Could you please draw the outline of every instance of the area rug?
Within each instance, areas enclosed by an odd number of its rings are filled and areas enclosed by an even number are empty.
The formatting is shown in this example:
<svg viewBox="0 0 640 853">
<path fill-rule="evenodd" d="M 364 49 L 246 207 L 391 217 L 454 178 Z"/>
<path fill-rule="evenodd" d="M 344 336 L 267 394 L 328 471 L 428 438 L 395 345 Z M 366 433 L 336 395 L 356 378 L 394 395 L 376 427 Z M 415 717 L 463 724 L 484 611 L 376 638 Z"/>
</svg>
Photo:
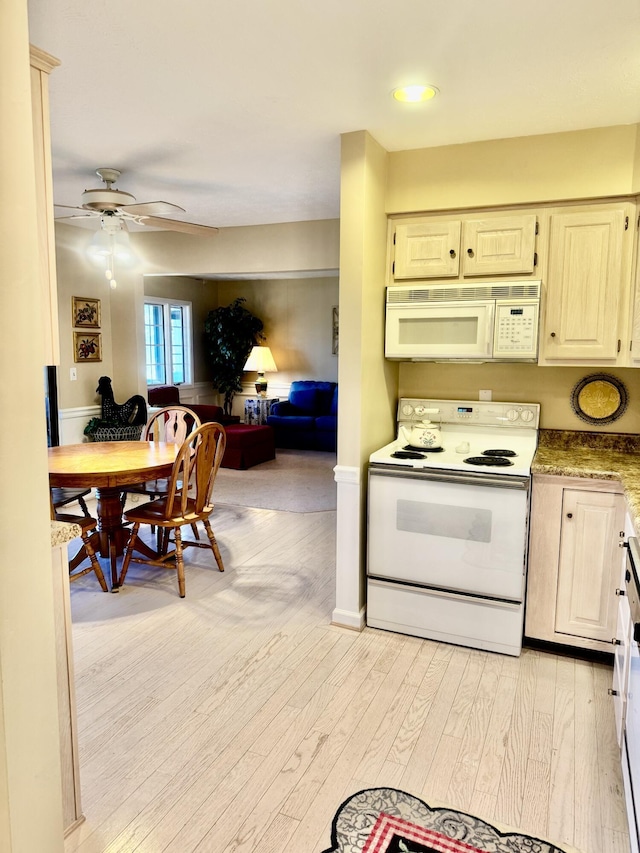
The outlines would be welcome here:
<svg viewBox="0 0 640 853">
<path fill-rule="evenodd" d="M 276 449 L 276 459 L 255 466 L 247 470 L 240 470 L 220 468 L 216 477 L 213 496 L 214 503 L 296 512 L 311 512 L 336 510 L 336 486 L 333 470 L 336 464 L 336 454 L 331 452 L 288 449 Z"/>
<path fill-rule="evenodd" d="M 513 831 L 502 831 L 474 816 L 447 808 L 431 807 L 421 800 L 405 792 L 390 788 L 375 788 L 361 791 L 348 798 L 337 811 L 332 824 L 332 846 L 322 853 L 570 853 L 567 849 L 558 847 L 547 841 Z"/>
</svg>

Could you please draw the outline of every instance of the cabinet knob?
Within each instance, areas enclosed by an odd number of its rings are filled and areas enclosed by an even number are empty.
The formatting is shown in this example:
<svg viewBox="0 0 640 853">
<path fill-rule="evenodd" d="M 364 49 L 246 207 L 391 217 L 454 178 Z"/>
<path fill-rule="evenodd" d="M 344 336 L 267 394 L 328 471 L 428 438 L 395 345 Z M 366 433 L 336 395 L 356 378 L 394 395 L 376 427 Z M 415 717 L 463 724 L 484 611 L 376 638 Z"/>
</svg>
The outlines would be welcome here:
<svg viewBox="0 0 640 853">
<path fill-rule="evenodd" d="M 622 641 L 620 639 L 616 638 L 612 638 L 611 643 L 615 646 L 617 646 L 622 645 Z"/>
<path fill-rule="evenodd" d="M 573 514 L 571 513 L 567 513 L 567 516 L 565 516 L 569 519 L 573 518 Z"/>
<path fill-rule="evenodd" d="M 619 588 L 615 590 L 615 595 L 618 596 L 625 596 L 626 594 L 625 590 Z"/>
<path fill-rule="evenodd" d="M 468 248 L 467 251 L 467 253 L 469 257 L 473 257 L 473 255 L 474 253 L 472 248 Z"/>
<path fill-rule="evenodd" d="M 608 695 L 613 696 L 618 696 L 619 694 L 620 693 L 616 690 L 612 688 L 609 688 L 608 691 Z"/>
<path fill-rule="evenodd" d="M 555 332 L 551 332 L 550 335 L 553 339 L 554 338 L 556 337 L 556 333 Z"/>
<path fill-rule="evenodd" d="M 456 253 L 454 249 L 452 249 L 451 248 L 450 253 L 451 258 L 455 258 L 456 257 Z"/>
</svg>

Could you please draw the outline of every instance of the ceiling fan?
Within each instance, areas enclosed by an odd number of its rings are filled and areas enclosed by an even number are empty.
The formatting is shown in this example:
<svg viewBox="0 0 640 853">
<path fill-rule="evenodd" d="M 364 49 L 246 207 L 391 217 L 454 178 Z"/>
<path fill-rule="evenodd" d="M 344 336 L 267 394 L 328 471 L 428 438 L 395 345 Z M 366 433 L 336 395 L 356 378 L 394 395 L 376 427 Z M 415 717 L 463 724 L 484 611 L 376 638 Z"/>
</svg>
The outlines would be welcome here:
<svg viewBox="0 0 640 853">
<path fill-rule="evenodd" d="M 115 228 L 126 230 L 126 221 L 167 230 L 200 235 L 212 235 L 218 232 L 218 228 L 168 218 L 164 215 L 185 212 L 183 208 L 169 202 L 159 201 L 136 204 L 135 196 L 113 187 L 121 174 L 119 170 L 111 168 L 97 168 L 96 173 L 107 187 L 83 191 L 81 206 L 55 205 L 56 208 L 85 211 L 81 213 L 60 217 L 56 219 L 72 219 L 90 217 L 100 217 L 101 227 L 110 233 Z"/>
</svg>

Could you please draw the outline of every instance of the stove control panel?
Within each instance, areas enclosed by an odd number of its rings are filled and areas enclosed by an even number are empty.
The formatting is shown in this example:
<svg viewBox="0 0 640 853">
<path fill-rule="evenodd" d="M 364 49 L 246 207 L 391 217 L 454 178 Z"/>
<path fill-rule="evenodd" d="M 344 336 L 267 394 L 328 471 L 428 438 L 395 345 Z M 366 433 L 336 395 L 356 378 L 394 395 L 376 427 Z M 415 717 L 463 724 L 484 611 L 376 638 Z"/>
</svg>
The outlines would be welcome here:
<svg viewBox="0 0 640 853">
<path fill-rule="evenodd" d="M 434 400 L 411 398 L 401 398 L 398 405 L 398 421 L 406 423 L 428 419 L 436 423 L 455 423 L 482 426 L 501 426 L 507 428 L 521 428 L 538 429 L 540 406 L 536 403 L 510 403 L 479 401 Z"/>
</svg>

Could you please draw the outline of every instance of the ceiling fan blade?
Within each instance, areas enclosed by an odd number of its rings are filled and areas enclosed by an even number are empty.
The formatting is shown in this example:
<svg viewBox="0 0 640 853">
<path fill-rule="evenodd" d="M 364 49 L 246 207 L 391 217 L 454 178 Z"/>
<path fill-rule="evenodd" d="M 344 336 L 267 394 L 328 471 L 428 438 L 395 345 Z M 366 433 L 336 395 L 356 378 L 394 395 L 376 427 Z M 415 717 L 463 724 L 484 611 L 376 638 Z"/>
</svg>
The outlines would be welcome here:
<svg viewBox="0 0 640 853">
<path fill-rule="evenodd" d="M 155 201 L 146 203 L 122 205 L 122 209 L 129 213 L 137 215 L 162 216 L 166 214 L 174 214 L 180 212 L 185 212 L 185 209 L 175 204 L 163 201 Z"/>
<path fill-rule="evenodd" d="M 75 210 L 82 211 L 84 215 L 97 215 L 93 212 L 89 213 L 85 208 L 78 206 L 63 205 L 54 203 L 54 208 L 58 208 L 68 210 Z"/>
<path fill-rule="evenodd" d="M 201 235 L 212 235 L 218 233 L 219 228 L 207 226 L 154 216 L 141 216 L 139 220 L 140 224 L 172 231 Z"/>
</svg>

